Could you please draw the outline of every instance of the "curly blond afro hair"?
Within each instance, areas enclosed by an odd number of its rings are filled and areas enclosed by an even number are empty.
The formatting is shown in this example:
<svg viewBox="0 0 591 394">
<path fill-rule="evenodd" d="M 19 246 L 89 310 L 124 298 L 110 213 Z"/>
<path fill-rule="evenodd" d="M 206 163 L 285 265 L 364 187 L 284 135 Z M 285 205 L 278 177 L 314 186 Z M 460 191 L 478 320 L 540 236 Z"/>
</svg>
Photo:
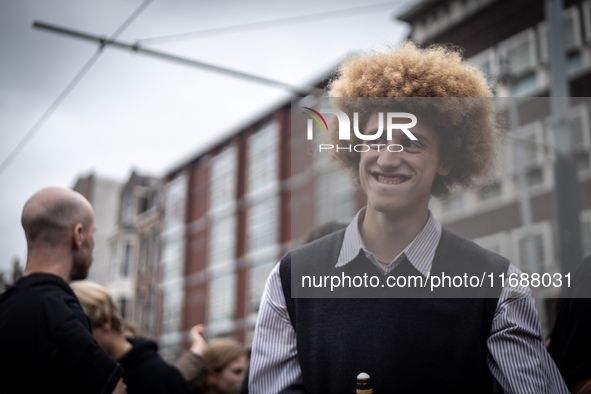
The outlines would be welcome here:
<svg viewBox="0 0 591 394">
<path fill-rule="evenodd" d="M 429 123 L 438 132 L 440 144 L 440 159 L 452 168 L 447 176 L 437 176 L 430 192 L 437 197 L 446 197 L 454 185 L 469 189 L 477 178 L 485 176 L 492 168 L 498 143 L 499 133 L 495 123 L 493 102 L 489 99 L 493 95 L 485 76 L 479 69 L 465 62 L 457 49 L 443 46 L 432 46 L 422 49 L 408 41 L 400 46 L 383 52 L 370 52 L 365 55 L 351 58 L 343 63 L 338 70 L 337 77 L 329 84 L 329 96 L 333 98 L 333 105 L 346 113 L 353 119 L 352 112 L 359 112 L 359 126 L 366 124 L 369 115 L 387 111 L 386 106 L 396 105 L 396 113 L 402 108 Z M 336 154 L 333 150 L 333 159 L 350 171 L 354 184 L 359 185 L 359 165 L 360 153 L 356 152 Z M 338 145 L 338 127 L 330 127 L 328 138 L 333 145 Z M 351 144 L 365 143 L 352 134 Z M 366 98 L 393 98 L 371 100 Z"/>
</svg>

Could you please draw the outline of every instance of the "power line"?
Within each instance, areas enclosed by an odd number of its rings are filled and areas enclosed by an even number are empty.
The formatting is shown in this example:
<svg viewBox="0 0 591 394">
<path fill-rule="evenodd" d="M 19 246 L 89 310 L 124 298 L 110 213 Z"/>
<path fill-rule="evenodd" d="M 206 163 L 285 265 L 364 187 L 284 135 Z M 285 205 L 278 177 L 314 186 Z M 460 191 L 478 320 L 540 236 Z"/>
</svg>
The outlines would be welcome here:
<svg viewBox="0 0 591 394">
<path fill-rule="evenodd" d="M 0 176 L 12 162 L 36 134 L 53 113 L 95 63 L 101 55 L 105 45 L 105 40 L 98 49 L 75 76 L 34 125 L 12 150 L 0 165 Z M 107 42 L 115 39 L 136 19 L 152 0 L 145 0 L 123 23 L 113 34 Z"/>
<path fill-rule="evenodd" d="M 149 44 L 186 40 L 195 38 L 215 36 L 268 28 L 317 21 L 332 19 L 381 11 L 385 8 L 389 8 L 396 4 L 408 4 L 407 0 L 398 0 L 390 2 L 337 10 L 277 19 L 216 28 L 202 30 L 191 32 L 141 39 L 136 42 L 141 43 L 151 43 Z"/>
<path fill-rule="evenodd" d="M 222 67 L 188 58 L 182 57 L 161 51 L 154 50 L 142 47 L 140 45 L 127 43 L 121 41 L 108 39 L 91 34 L 35 21 L 34 27 L 43 29 L 99 43 L 102 46 L 108 45 L 114 47 L 125 49 L 178 63 L 200 68 L 214 72 L 271 86 L 286 89 L 300 95 L 317 94 L 322 94 L 322 90 L 312 86 L 296 86 L 271 79 L 227 68 Z"/>
</svg>

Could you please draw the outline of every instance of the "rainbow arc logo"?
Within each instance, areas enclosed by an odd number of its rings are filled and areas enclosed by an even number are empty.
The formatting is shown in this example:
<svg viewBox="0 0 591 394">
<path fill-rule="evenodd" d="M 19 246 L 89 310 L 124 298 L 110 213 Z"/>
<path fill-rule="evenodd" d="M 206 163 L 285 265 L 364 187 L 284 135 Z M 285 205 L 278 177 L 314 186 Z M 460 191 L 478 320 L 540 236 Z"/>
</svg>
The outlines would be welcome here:
<svg viewBox="0 0 591 394">
<path fill-rule="evenodd" d="M 323 129 L 322 125 L 320 122 L 320 118 L 324 124 L 326 131 L 328 131 L 328 127 L 326 122 L 323 116 L 317 111 L 311 108 L 307 107 L 303 107 L 303 108 L 308 110 L 314 113 L 315 114 L 313 114 L 309 112 L 303 112 L 303 113 L 312 117 L 316 122 L 319 126 L 321 130 Z M 317 116 L 313 115 L 316 114 Z"/>
</svg>

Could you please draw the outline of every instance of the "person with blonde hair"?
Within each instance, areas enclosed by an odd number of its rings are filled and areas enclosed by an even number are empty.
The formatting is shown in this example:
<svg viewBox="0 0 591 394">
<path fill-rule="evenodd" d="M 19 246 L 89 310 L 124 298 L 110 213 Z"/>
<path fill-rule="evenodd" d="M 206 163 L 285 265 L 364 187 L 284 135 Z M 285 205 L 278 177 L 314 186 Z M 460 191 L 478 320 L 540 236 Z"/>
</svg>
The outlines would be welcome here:
<svg viewBox="0 0 591 394">
<path fill-rule="evenodd" d="M 428 210 L 430 197 L 446 197 L 453 188 L 469 188 L 492 168 L 499 132 L 495 123 L 491 90 L 482 72 L 465 61 L 456 49 L 442 46 L 420 47 L 408 41 L 398 47 L 353 57 L 342 64 L 328 89 L 334 106 L 352 119 L 351 146 L 379 137 L 369 149 L 331 151 L 337 162 L 350 171 L 353 183 L 365 192 L 368 201 L 346 228 L 288 252 L 269 275 L 261 302 L 253 340 L 248 389 L 250 393 L 336 393 L 353 392 L 358 374 L 367 372 L 377 393 L 492 393 L 569 393 L 559 372 L 546 351 L 535 303 L 528 286 L 504 287 L 483 282 L 483 286 L 464 289 L 392 286 L 412 278 L 420 283 L 436 276 L 479 277 L 522 273 L 506 259 L 444 229 Z M 372 278 L 371 286 L 336 287 L 304 285 L 304 274 L 318 273 L 327 278 Z M 390 130 L 387 139 L 379 136 L 388 120 L 387 112 L 400 113 L 402 109 L 416 117 L 411 136 L 402 129 Z M 340 129 L 328 126 L 330 143 L 338 146 Z M 305 296 L 292 297 L 292 290 Z M 388 149 L 394 144 L 404 149 Z"/>
<path fill-rule="evenodd" d="M 116 360 L 120 363 L 124 370 L 123 378 L 129 394 L 138 393 L 163 394 L 167 393 L 190 394 L 190 389 L 176 368 L 168 364 L 157 354 L 158 347 L 155 341 L 144 338 L 125 338 L 123 334 L 123 319 L 108 290 L 98 284 L 88 281 L 73 282 L 72 287 L 91 323 L 93 336 L 100 346 Z"/>
<path fill-rule="evenodd" d="M 200 324 L 193 327 L 190 332 L 192 344 L 188 352 L 183 353 L 175 365 L 194 390 L 194 394 L 237 394 L 243 382 L 248 363 L 247 353 L 243 346 L 233 340 L 225 339 L 215 340 L 209 345 L 203 336 L 205 325 Z"/>
</svg>

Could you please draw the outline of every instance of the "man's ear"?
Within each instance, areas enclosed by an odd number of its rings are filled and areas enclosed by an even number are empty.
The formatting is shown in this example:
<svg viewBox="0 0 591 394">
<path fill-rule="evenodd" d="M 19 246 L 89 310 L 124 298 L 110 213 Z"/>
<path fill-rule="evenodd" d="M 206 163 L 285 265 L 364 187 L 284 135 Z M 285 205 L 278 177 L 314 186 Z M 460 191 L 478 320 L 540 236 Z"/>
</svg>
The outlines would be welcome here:
<svg viewBox="0 0 591 394">
<path fill-rule="evenodd" d="M 72 241 L 75 246 L 79 249 L 81 249 L 84 239 L 83 228 L 83 224 L 79 223 L 74 226 L 72 237 Z"/>
<path fill-rule="evenodd" d="M 439 165 L 437 172 L 438 175 L 444 176 L 448 175 L 451 170 L 451 166 L 445 162 L 440 162 Z"/>
</svg>

